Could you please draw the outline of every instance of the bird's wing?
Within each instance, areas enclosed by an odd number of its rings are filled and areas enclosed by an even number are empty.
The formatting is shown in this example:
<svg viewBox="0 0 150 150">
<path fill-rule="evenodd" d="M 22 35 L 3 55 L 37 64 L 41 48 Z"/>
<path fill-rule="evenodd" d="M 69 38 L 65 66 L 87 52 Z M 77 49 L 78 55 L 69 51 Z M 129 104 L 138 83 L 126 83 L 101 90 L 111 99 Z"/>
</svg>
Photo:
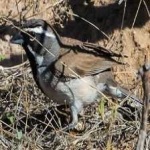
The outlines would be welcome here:
<svg viewBox="0 0 150 150">
<path fill-rule="evenodd" d="M 55 63 L 55 69 L 56 69 L 61 72 L 62 72 L 63 75 L 69 77 L 75 77 L 76 75 L 76 74 L 82 77 L 85 76 L 87 76 L 97 74 L 104 71 L 109 69 L 113 66 L 119 64 L 114 60 L 113 59 L 102 56 L 97 56 L 92 54 L 79 52 L 69 51 L 64 53 L 63 53 Z"/>
</svg>

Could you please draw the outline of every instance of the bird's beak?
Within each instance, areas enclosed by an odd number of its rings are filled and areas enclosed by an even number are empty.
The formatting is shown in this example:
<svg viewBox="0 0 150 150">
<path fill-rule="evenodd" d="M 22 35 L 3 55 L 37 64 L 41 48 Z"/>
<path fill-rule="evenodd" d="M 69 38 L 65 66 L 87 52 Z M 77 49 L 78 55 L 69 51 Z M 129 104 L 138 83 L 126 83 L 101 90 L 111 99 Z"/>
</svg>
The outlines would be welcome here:
<svg viewBox="0 0 150 150">
<path fill-rule="evenodd" d="M 18 44 L 22 45 L 24 41 L 23 37 L 20 32 L 12 36 L 11 40 L 10 38 L 10 43 L 17 44 Z"/>
</svg>

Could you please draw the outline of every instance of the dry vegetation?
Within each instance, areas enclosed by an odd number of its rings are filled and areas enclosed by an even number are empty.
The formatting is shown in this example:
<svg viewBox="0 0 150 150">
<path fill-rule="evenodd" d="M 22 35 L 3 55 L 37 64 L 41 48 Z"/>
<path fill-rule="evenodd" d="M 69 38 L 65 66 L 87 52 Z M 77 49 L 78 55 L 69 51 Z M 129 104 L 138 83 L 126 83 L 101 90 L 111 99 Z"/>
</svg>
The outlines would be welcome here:
<svg viewBox="0 0 150 150">
<path fill-rule="evenodd" d="M 15 30 L 11 26 L 17 21 L 33 18 L 41 18 L 49 22 L 67 42 L 71 44 L 75 40 L 86 41 L 98 44 L 114 51 L 129 56 L 120 60 L 127 64 L 122 68 L 115 67 L 113 71 L 116 79 L 121 85 L 131 90 L 136 95 L 142 99 L 143 93 L 141 83 L 136 77 L 136 72 L 144 62 L 145 55 L 149 56 L 150 46 L 150 0 L 127 0 L 127 4 L 123 2 L 120 6 L 113 0 L 52 0 L 2 0 L 0 2 L 0 113 L 1 117 L 0 124 L 0 150 L 11 149 L 31 150 L 46 149 L 71 149 L 75 150 L 80 149 L 125 149 L 130 150 L 136 147 L 140 125 L 141 115 L 141 110 L 137 109 L 133 106 L 129 106 L 125 100 L 124 104 L 112 103 L 105 99 L 101 99 L 101 103 L 96 103 L 86 108 L 80 120 L 80 126 L 81 130 L 75 130 L 68 132 L 64 132 L 60 129 L 65 126 L 70 120 L 69 111 L 66 107 L 61 107 L 56 105 L 52 101 L 45 97 L 37 87 L 32 77 L 31 70 L 23 50 L 20 46 L 12 45 L 8 41 Z M 148 126 L 147 137 L 145 148 L 150 149 L 150 125 L 147 121 Z"/>
</svg>

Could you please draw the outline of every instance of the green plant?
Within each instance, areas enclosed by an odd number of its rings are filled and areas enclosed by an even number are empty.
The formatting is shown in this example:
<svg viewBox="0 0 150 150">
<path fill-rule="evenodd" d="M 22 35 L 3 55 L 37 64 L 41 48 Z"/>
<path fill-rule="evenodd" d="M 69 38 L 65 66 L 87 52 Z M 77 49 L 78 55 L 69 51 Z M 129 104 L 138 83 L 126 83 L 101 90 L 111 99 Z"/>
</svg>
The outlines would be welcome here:
<svg viewBox="0 0 150 150">
<path fill-rule="evenodd" d="M 0 55 L 0 62 L 4 60 L 5 58 L 5 56 L 1 54 Z"/>
</svg>

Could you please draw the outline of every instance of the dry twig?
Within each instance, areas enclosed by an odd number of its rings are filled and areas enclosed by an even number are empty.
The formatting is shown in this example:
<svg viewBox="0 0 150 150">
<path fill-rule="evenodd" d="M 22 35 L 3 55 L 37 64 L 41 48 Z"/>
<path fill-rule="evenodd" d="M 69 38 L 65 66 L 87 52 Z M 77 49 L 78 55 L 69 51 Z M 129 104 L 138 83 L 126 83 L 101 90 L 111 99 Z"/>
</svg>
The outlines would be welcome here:
<svg viewBox="0 0 150 150">
<path fill-rule="evenodd" d="M 142 78 L 144 93 L 144 100 L 143 104 L 144 103 L 143 107 L 142 114 L 141 129 L 140 130 L 138 142 L 136 150 L 143 150 L 144 148 L 144 144 L 146 139 L 147 133 L 147 125 L 148 113 L 149 109 L 150 93 L 150 65 L 148 65 L 148 61 L 146 61 L 145 65 L 143 67 L 143 72 L 140 73 Z"/>
</svg>

